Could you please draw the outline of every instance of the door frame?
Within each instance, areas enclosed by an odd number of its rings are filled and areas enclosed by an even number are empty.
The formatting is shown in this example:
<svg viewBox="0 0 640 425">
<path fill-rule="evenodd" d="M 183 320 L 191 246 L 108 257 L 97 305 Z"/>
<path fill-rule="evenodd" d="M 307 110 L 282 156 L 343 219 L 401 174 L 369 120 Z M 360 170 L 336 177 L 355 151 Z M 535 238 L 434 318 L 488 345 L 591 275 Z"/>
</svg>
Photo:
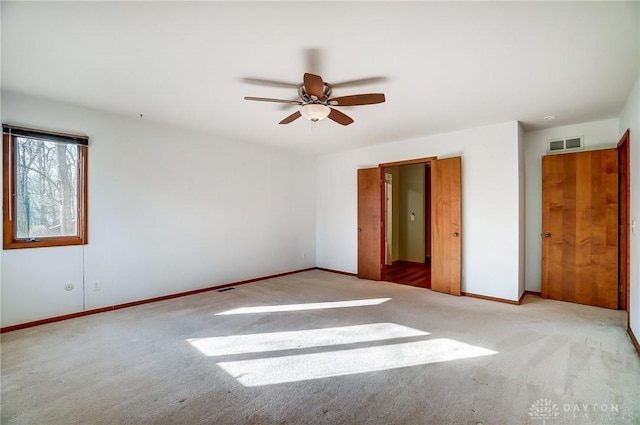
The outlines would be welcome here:
<svg viewBox="0 0 640 425">
<path fill-rule="evenodd" d="M 437 159 L 437 157 L 427 157 L 393 162 L 381 163 L 378 165 L 381 170 L 381 175 L 385 176 L 386 172 L 386 168 L 409 165 L 415 165 L 422 164 L 426 165 Z M 387 222 L 386 218 L 386 214 L 382 214 L 382 218 L 381 229 L 382 235 L 386 235 Z M 385 259 L 384 255 L 385 249 L 384 242 L 385 244 L 384 237 L 382 241 L 381 251 L 383 254 L 380 260 L 380 265 L 385 265 Z M 386 200 L 385 191 L 381 195 L 381 206 L 383 212 Z M 381 279 L 386 281 L 386 267 L 382 266 L 381 269 Z M 431 245 L 431 241 L 425 241 L 425 247 L 427 242 Z M 423 218 L 427 216 L 425 213 Z"/>
<path fill-rule="evenodd" d="M 384 212 L 384 223 L 388 221 L 390 215 L 393 222 L 393 178 L 392 174 L 389 174 L 383 169 L 384 183 L 384 191 L 383 195 L 385 199 Z M 385 242 L 385 257 L 384 266 L 388 265 L 392 262 L 393 252 L 393 237 L 389 237 L 388 227 L 384 226 Z M 393 236 L 393 229 L 391 229 L 392 235 Z"/>
<path fill-rule="evenodd" d="M 618 308 L 622 310 L 627 310 L 627 326 L 629 326 L 629 302 L 630 260 L 630 156 L 630 148 L 629 139 L 630 131 L 628 128 L 621 138 L 617 145 L 619 170 L 618 179 L 618 205 L 619 209 L 618 220 L 618 274 L 619 296 Z"/>
<path fill-rule="evenodd" d="M 431 267 L 432 233 L 432 226 L 431 221 L 432 213 L 431 209 L 432 205 L 431 196 L 431 162 L 428 162 L 425 166 L 424 199 L 424 227 L 425 249 L 425 262 L 427 266 Z M 427 241 L 429 241 L 429 249 L 428 256 L 426 255 Z"/>
</svg>

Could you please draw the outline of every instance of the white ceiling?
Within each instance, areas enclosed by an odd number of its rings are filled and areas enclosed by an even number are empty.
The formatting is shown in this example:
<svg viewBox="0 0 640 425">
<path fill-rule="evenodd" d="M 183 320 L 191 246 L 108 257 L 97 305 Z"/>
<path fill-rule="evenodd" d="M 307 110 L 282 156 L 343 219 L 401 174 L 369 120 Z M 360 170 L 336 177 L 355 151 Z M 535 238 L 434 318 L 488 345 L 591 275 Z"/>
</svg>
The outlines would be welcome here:
<svg viewBox="0 0 640 425">
<path fill-rule="evenodd" d="M 617 117 L 640 71 L 640 3 L 601 2 L 468 3 L 452 2 L 234 2 L 2 2 L 2 89 L 36 95 L 107 111 L 184 126 L 228 139 L 271 145 L 317 154 L 515 120 L 523 122 L 527 130 Z M 334 96 L 383 91 L 388 99 L 385 104 L 339 108 L 356 120 L 346 128 L 326 119 L 314 125 L 302 118 L 286 126 L 277 123 L 295 110 L 295 106 L 242 100 L 244 96 L 296 99 L 296 89 L 248 84 L 243 78 L 258 78 L 300 83 L 304 72 L 318 72 L 328 83 L 383 76 L 385 81 L 356 87 L 334 89 Z M 558 115 L 555 121 L 544 121 L 547 115 Z"/>
</svg>

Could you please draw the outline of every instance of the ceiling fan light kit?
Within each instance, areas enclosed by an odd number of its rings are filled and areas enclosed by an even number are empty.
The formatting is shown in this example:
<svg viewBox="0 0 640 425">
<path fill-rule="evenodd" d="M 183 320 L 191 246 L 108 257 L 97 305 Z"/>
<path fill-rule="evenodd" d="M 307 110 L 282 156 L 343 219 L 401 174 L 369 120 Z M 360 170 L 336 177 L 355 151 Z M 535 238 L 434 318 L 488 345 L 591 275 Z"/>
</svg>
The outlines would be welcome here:
<svg viewBox="0 0 640 425">
<path fill-rule="evenodd" d="M 316 122 L 324 119 L 330 114 L 331 110 L 328 106 L 322 104 L 310 103 L 301 106 L 300 111 L 302 117 L 313 122 Z"/>
<path fill-rule="evenodd" d="M 324 82 L 320 76 L 308 73 L 305 73 L 303 77 L 303 84 L 299 86 L 298 93 L 300 100 L 289 100 L 255 97 L 243 97 L 246 100 L 292 104 L 300 105 L 300 110 L 283 119 L 279 124 L 288 124 L 301 116 L 310 121 L 315 122 L 328 118 L 333 121 L 344 126 L 348 125 L 354 122 L 350 117 L 334 108 L 332 106 L 356 106 L 373 104 L 385 102 L 385 95 L 381 93 L 362 94 L 331 98 L 332 90 L 331 85 Z"/>
</svg>

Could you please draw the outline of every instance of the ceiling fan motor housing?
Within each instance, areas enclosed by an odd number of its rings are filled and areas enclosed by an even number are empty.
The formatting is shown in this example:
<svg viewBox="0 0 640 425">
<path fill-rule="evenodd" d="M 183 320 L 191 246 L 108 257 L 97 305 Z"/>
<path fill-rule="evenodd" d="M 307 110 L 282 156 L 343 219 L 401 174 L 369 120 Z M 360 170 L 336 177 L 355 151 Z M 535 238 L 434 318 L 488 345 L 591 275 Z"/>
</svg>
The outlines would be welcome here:
<svg viewBox="0 0 640 425">
<path fill-rule="evenodd" d="M 322 83 L 324 84 L 323 97 L 320 99 L 315 100 L 309 95 L 307 93 L 305 89 L 304 84 L 301 84 L 298 89 L 299 96 L 303 100 L 305 104 L 312 103 L 325 103 L 327 99 L 331 96 L 332 92 L 332 88 L 326 83 Z"/>
</svg>

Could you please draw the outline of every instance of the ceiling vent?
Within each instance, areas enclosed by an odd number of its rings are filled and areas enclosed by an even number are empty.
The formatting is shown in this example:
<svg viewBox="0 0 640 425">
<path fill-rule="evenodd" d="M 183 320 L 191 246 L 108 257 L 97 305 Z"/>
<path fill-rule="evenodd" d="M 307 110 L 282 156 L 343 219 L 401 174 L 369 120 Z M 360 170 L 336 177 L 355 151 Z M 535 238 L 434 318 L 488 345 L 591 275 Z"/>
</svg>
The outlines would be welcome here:
<svg viewBox="0 0 640 425">
<path fill-rule="evenodd" d="M 562 152 L 580 150 L 584 149 L 583 136 L 577 136 L 569 138 L 561 139 L 557 139 L 549 140 L 548 145 L 548 152 Z"/>
</svg>

